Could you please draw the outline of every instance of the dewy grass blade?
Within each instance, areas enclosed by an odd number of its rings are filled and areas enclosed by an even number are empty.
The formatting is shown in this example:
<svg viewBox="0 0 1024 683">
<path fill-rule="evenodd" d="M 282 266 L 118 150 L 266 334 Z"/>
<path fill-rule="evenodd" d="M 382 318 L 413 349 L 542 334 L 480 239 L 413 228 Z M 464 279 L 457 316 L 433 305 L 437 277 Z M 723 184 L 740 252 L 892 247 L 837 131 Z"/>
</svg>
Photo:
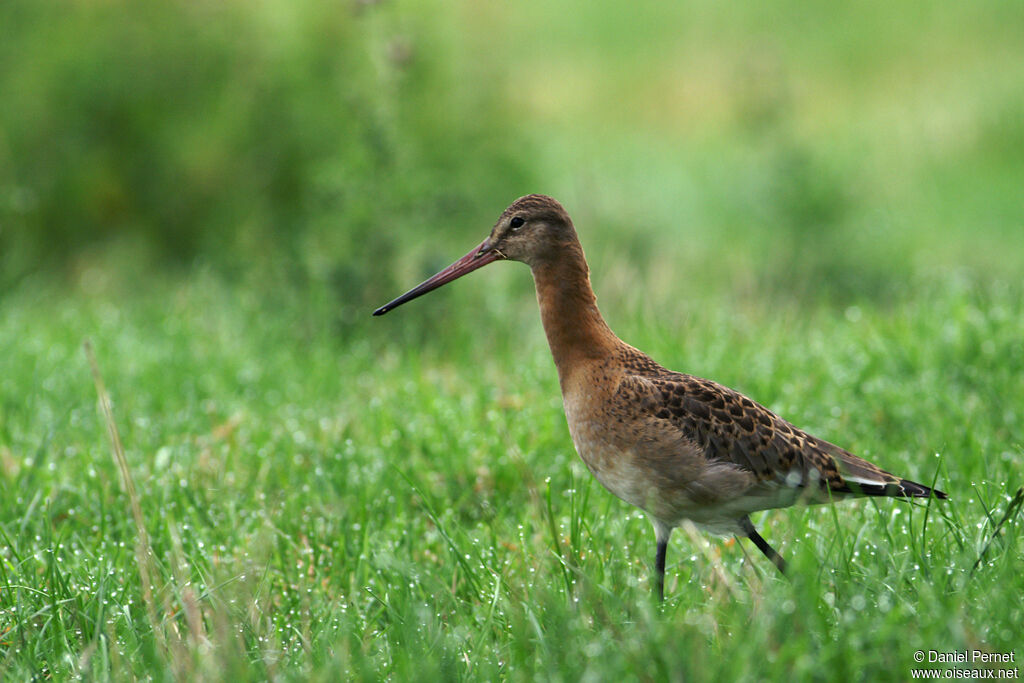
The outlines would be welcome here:
<svg viewBox="0 0 1024 683">
<path fill-rule="evenodd" d="M 406 481 L 422 502 L 426 512 L 437 528 L 439 533 L 445 541 L 458 564 L 464 572 L 468 583 L 476 599 L 480 599 L 480 585 L 479 578 L 471 565 L 447 531 L 444 525 L 434 510 L 430 500 L 422 490 L 401 470 L 397 470 L 400 475 Z"/>
<path fill-rule="evenodd" d="M 929 497 L 926 502 L 925 508 L 924 519 L 922 525 L 922 541 L 927 543 L 927 536 L 928 524 L 934 498 Z M 936 489 L 940 470 L 940 466 L 936 466 L 929 488 Z"/>
<path fill-rule="evenodd" d="M 1019 487 L 1003 515 L 992 531 L 971 570 L 972 576 L 981 565 L 992 544 L 998 536 L 1001 530 L 1008 522 L 1019 514 L 1021 509 L 1024 504 L 1024 487 Z"/>
<path fill-rule="evenodd" d="M 501 593 L 502 583 L 502 578 L 500 574 L 494 574 L 494 580 L 495 584 L 488 611 L 486 618 L 479 626 L 480 633 L 470 654 L 481 651 L 488 636 L 493 628 L 494 617 Z"/>
<path fill-rule="evenodd" d="M 91 370 L 101 410 L 111 443 L 112 456 L 121 474 L 122 482 L 129 499 L 131 511 L 137 532 L 136 553 L 136 562 L 140 577 L 142 590 L 142 596 L 150 626 L 162 652 L 168 653 L 168 644 L 157 615 L 153 584 L 153 578 L 156 573 L 155 562 L 138 495 L 134 484 L 114 417 L 110 398 L 106 388 L 90 340 L 85 340 L 83 345 Z"/>
<path fill-rule="evenodd" d="M 546 499 L 546 515 L 551 536 L 552 550 L 561 567 L 565 584 L 566 592 L 567 597 L 571 598 L 572 594 L 572 581 L 570 573 L 566 565 L 566 561 L 562 553 L 561 547 L 554 515 L 551 493 L 551 483 L 549 477 L 546 483 L 545 501 Z"/>
</svg>

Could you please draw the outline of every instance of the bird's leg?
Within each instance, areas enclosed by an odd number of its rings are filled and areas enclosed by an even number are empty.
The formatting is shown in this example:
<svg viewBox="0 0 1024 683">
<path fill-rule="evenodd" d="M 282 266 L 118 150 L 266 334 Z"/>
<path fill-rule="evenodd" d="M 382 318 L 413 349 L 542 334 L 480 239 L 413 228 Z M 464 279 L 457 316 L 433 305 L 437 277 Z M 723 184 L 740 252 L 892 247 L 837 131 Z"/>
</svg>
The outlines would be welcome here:
<svg viewBox="0 0 1024 683">
<path fill-rule="evenodd" d="M 657 545 L 655 566 L 656 574 L 656 588 L 659 601 L 664 601 L 664 587 L 665 567 L 667 548 L 667 540 L 658 540 Z"/>
<path fill-rule="evenodd" d="M 664 602 L 664 585 L 666 558 L 668 542 L 673 528 L 659 521 L 655 520 L 653 522 L 655 529 L 657 545 L 655 564 L 655 581 L 657 594 L 659 602 Z"/>
<path fill-rule="evenodd" d="M 739 520 L 740 527 L 746 535 L 768 559 L 772 561 L 773 563 L 784 576 L 786 573 L 786 562 L 778 552 L 768 544 L 762 536 L 757 531 L 748 517 L 746 516 Z"/>
</svg>

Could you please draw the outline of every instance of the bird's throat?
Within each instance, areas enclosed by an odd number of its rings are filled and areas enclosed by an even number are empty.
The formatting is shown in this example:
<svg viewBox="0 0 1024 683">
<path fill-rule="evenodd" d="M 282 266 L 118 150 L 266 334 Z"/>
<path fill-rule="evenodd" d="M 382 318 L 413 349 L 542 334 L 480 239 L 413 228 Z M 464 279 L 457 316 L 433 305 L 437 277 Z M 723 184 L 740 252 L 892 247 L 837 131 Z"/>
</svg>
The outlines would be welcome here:
<svg viewBox="0 0 1024 683">
<path fill-rule="evenodd" d="M 620 342 L 605 322 L 598 309 L 595 295 L 591 286 L 588 267 L 580 243 L 574 242 L 559 250 L 559 258 L 535 264 L 532 268 L 543 325 L 563 388 L 569 374 L 580 365 L 591 361 L 605 359 L 614 353 Z"/>
</svg>

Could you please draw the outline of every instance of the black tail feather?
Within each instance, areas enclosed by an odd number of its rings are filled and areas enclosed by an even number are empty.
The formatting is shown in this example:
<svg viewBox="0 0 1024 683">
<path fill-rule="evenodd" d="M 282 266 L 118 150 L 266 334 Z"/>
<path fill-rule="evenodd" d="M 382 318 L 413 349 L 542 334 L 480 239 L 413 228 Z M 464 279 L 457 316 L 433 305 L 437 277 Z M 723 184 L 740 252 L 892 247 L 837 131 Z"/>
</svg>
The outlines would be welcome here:
<svg viewBox="0 0 1024 683">
<path fill-rule="evenodd" d="M 901 479 L 899 483 L 900 497 L 921 498 L 933 497 L 937 499 L 944 500 L 950 498 L 947 494 L 937 489 L 933 489 L 918 483 L 904 479 Z"/>
<path fill-rule="evenodd" d="M 900 479 L 898 483 L 878 484 L 870 484 L 858 482 L 845 482 L 842 488 L 833 488 L 832 493 L 847 493 L 871 496 L 906 498 L 926 498 L 933 497 L 940 500 L 945 500 L 949 498 L 946 493 L 906 479 Z"/>
</svg>

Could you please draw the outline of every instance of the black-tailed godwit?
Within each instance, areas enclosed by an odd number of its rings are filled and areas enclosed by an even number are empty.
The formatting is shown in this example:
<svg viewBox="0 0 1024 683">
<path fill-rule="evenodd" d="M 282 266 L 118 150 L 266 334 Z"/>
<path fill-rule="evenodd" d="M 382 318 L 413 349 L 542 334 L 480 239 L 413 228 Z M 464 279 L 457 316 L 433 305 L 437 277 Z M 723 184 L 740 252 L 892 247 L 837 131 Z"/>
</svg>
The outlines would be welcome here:
<svg viewBox="0 0 1024 683">
<path fill-rule="evenodd" d="M 806 433 L 740 393 L 709 380 L 667 370 L 644 353 L 620 340 L 606 324 L 598 309 L 582 248 L 568 213 L 556 200 L 540 194 L 520 198 L 503 212 L 485 240 L 457 262 L 374 312 L 377 316 L 496 260 L 521 261 L 532 269 L 543 325 L 558 373 L 569 431 L 580 457 L 599 482 L 613 494 L 647 512 L 655 529 L 657 545 L 655 562 L 657 594 L 663 599 L 666 550 L 671 532 L 686 519 L 714 534 L 747 536 L 782 572 L 785 560 L 757 533 L 748 516 L 755 511 L 789 506 L 797 502 L 826 503 L 854 496 L 885 496 L 907 498 L 947 497 L 945 493 L 891 474 L 837 446 Z"/>
</svg>

